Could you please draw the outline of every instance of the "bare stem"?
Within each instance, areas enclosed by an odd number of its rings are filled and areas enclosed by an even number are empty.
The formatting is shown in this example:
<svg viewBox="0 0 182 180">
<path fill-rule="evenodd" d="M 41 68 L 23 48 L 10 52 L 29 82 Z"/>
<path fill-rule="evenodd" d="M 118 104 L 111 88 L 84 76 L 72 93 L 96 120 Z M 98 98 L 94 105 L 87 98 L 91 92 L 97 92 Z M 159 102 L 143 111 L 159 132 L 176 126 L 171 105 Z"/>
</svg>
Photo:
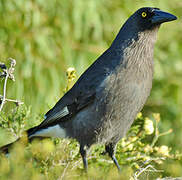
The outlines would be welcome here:
<svg viewBox="0 0 182 180">
<path fill-rule="evenodd" d="M 16 105 L 20 105 L 24 103 L 18 100 L 16 100 L 5 98 L 5 101 L 12 102 L 16 104 Z M 0 99 L 2 102 L 3 97 L 4 96 L 0 95 Z"/>
<path fill-rule="evenodd" d="M 21 101 L 9 99 L 6 98 L 7 81 L 9 79 L 13 81 L 15 81 L 14 73 L 16 62 L 16 60 L 12 58 L 7 59 L 10 61 L 10 66 L 8 69 L 5 64 L 0 62 L 0 68 L 2 72 L 0 72 L 0 78 L 5 78 L 4 82 L 3 91 L 3 95 L 0 95 L 0 113 L 6 101 L 13 102 L 18 106 L 24 103 L 21 102 Z"/>
<path fill-rule="evenodd" d="M 9 76 L 9 72 L 7 70 L 6 75 L 4 82 L 3 93 L 2 101 L 0 105 L 0 111 L 1 111 L 6 100 L 6 91 L 7 81 Z"/>
</svg>

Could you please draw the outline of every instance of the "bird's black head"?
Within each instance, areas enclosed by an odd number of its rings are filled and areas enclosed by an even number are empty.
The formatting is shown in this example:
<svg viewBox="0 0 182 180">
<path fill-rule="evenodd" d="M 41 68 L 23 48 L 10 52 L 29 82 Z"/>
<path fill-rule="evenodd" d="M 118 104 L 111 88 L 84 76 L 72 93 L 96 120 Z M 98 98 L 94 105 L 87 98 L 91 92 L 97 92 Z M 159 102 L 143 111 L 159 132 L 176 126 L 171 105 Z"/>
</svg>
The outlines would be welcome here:
<svg viewBox="0 0 182 180">
<path fill-rule="evenodd" d="M 138 10 L 132 15 L 129 18 L 124 24 L 120 30 L 120 31 L 115 39 L 112 44 L 112 47 L 119 46 L 121 46 L 123 42 L 130 43 L 134 40 L 136 41 L 139 39 L 139 35 L 144 34 L 148 37 L 145 37 L 152 40 L 151 42 L 154 42 L 157 32 L 158 28 L 162 23 L 175 20 L 177 19 L 177 17 L 169 13 L 162 11 L 159 8 L 145 7 Z M 141 32 L 146 32 L 147 30 L 147 33 L 143 33 Z"/>
<path fill-rule="evenodd" d="M 177 17 L 169 13 L 162 11 L 158 8 L 145 7 L 136 11 L 132 16 L 132 18 L 134 18 L 139 27 L 141 31 L 152 29 L 157 26 L 165 22 L 172 21 L 177 19 Z"/>
</svg>

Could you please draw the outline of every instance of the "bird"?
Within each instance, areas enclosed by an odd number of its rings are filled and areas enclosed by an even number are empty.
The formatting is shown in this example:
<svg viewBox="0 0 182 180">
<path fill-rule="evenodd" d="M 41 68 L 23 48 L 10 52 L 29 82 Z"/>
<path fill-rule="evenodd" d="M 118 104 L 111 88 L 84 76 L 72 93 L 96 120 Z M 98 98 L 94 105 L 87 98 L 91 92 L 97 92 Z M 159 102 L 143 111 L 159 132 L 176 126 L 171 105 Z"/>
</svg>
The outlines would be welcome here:
<svg viewBox="0 0 182 180">
<path fill-rule="evenodd" d="M 178 18 L 172 14 L 163 11 L 158 8 L 150 7 L 144 7 L 139 9 L 130 16 L 123 25 L 108 49 L 100 56 L 96 60 L 80 77 L 70 90 L 56 103 L 54 107 L 45 114 L 45 119 L 39 125 L 28 130 L 28 139 L 32 139 L 38 137 L 45 138 L 43 137 L 69 138 L 76 139 L 80 146 L 80 152 L 83 162 L 84 169 L 87 171 L 88 167 L 87 157 L 88 151 L 93 144 L 104 144 L 106 153 L 110 156 L 119 171 L 122 171 L 115 156 L 116 146 L 119 140 L 124 137 L 131 126 L 136 116 L 142 109 L 151 91 L 154 67 L 154 62 L 153 58 L 154 50 L 154 46 L 157 39 L 157 33 L 161 24 L 170 21 L 176 20 Z M 9 149 L 9 145 L 0 148 L 5 150 Z"/>
</svg>

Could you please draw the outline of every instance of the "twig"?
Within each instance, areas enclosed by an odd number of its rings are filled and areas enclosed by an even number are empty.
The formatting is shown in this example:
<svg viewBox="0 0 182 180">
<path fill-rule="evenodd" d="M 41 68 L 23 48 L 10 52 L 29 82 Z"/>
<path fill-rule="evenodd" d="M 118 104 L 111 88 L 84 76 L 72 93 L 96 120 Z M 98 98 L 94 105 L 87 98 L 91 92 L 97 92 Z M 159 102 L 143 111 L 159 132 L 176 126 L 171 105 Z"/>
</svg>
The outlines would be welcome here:
<svg viewBox="0 0 182 180">
<path fill-rule="evenodd" d="M 10 66 L 8 69 L 4 63 L 0 63 L 0 69 L 2 70 L 2 74 L 0 71 L 0 78 L 5 78 L 4 82 L 3 91 L 3 95 L 0 95 L 0 111 L 1 111 L 6 101 L 13 102 L 17 105 L 19 105 L 23 104 L 23 102 L 16 100 L 14 100 L 6 98 L 6 94 L 7 82 L 8 78 L 14 81 L 15 81 L 15 78 L 13 73 L 14 73 L 15 68 L 14 68 L 16 64 L 16 60 L 11 58 L 9 58 L 10 62 Z"/>
<path fill-rule="evenodd" d="M 140 168 L 140 171 L 137 171 L 134 175 L 133 179 L 134 178 L 134 180 L 138 180 L 138 178 L 142 173 L 147 171 L 147 172 L 164 172 L 162 170 L 157 170 L 151 165 L 146 166 L 145 168 Z M 149 169 L 149 168 L 151 168 Z M 150 170 L 151 169 L 151 170 Z"/>
<path fill-rule="evenodd" d="M 0 111 L 1 111 L 6 100 L 6 90 L 7 82 L 9 75 L 8 70 L 6 73 L 5 82 L 4 80 L 3 94 L 2 101 L 0 105 Z"/>
<path fill-rule="evenodd" d="M 68 170 L 69 163 L 68 163 L 65 168 L 63 172 L 61 178 L 60 176 L 60 180 L 64 180 L 63 179 L 66 173 L 67 168 Z"/>
<path fill-rule="evenodd" d="M 13 102 L 18 106 L 22 104 L 24 104 L 24 103 L 18 100 L 16 100 L 5 98 L 5 101 L 12 102 Z M 4 96 L 0 95 L 0 99 L 2 102 L 3 97 Z"/>
</svg>

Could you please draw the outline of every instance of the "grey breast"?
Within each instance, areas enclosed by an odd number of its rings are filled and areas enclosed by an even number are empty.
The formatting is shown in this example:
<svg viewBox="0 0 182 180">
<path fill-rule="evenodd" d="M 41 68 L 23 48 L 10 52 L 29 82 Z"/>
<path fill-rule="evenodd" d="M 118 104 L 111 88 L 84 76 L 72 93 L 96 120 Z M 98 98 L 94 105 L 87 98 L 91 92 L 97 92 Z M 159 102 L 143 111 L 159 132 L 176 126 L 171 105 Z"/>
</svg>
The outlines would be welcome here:
<svg viewBox="0 0 182 180">
<path fill-rule="evenodd" d="M 149 95 L 152 86 L 153 68 L 153 44 L 147 42 L 145 47 L 142 42 L 138 41 L 137 42 L 133 41 L 133 42 L 130 46 L 123 50 L 122 61 L 118 55 L 118 62 L 116 67 L 112 71 L 109 75 L 105 76 L 105 78 L 96 89 L 96 97 L 93 103 L 89 106 L 80 112 L 73 118 L 72 123 L 73 128 L 72 129 L 72 137 L 76 138 L 80 143 L 88 142 L 91 144 L 99 142 L 100 143 L 112 142 L 116 142 L 123 137 L 131 125 L 138 112 L 142 109 Z M 150 53 L 147 52 L 150 48 Z"/>
<path fill-rule="evenodd" d="M 107 76 L 100 86 L 97 90 L 95 100 L 93 104 L 86 108 L 75 116 L 72 122 L 74 134 L 74 136 L 80 143 L 89 142 L 90 144 L 97 143 L 104 143 L 112 141 L 117 141 L 123 137 L 131 125 L 136 115 L 141 109 L 150 93 L 150 91 L 152 84 L 152 76 L 150 75 L 145 76 L 145 79 L 141 78 L 144 75 L 136 68 L 120 70 L 118 66 L 118 70 Z"/>
</svg>

